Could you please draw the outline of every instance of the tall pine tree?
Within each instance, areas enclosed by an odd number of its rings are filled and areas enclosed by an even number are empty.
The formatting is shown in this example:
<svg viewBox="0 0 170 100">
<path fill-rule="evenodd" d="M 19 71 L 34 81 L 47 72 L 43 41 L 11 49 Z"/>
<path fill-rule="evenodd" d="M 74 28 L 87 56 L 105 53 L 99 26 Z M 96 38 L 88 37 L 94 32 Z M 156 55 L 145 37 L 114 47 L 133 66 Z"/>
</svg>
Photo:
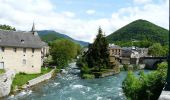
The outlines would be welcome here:
<svg viewBox="0 0 170 100">
<path fill-rule="evenodd" d="M 105 34 L 104 36 L 102 30 L 99 26 L 98 35 L 97 34 L 96 38 L 93 44 L 89 45 L 89 49 L 87 54 L 86 57 L 87 59 L 86 60 L 88 64 L 88 67 L 93 68 L 94 68 L 100 71 L 102 68 L 110 68 L 109 59 L 108 43 L 106 39 Z"/>
</svg>

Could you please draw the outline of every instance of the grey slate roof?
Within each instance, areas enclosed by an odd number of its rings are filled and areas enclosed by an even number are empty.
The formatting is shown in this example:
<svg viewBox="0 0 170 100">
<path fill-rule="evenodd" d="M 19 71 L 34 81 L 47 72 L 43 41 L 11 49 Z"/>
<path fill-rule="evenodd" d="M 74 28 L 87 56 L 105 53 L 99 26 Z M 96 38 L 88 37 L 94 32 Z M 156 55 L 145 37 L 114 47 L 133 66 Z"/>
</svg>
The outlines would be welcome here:
<svg viewBox="0 0 170 100">
<path fill-rule="evenodd" d="M 20 47 L 24 48 L 22 47 L 27 48 L 42 48 L 43 46 L 43 44 L 39 36 L 37 35 L 33 35 L 32 32 L 15 31 L 12 31 L 0 30 L 0 46 L 9 47 Z M 23 40 L 23 42 L 20 41 Z"/>
<path fill-rule="evenodd" d="M 114 46 L 109 46 L 110 49 L 123 49 L 121 47 L 117 45 L 112 45 Z"/>
</svg>

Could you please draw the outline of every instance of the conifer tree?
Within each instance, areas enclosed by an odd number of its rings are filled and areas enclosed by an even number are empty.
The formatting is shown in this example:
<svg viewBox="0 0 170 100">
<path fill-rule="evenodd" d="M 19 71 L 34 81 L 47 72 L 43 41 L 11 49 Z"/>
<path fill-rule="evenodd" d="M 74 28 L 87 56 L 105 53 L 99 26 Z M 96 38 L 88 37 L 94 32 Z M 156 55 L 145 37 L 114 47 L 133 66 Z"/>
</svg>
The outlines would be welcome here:
<svg viewBox="0 0 170 100">
<path fill-rule="evenodd" d="M 97 34 L 96 38 L 93 44 L 89 45 L 89 48 L 88 53 L 86 58 L 87 58 L 88 67 L 93 68 L 95 68 L 100 71 L 102 67 L 103 68 L 108 68 L 110 67 L 109 62 L 109 56 L 108 47 L 108 43 L 105 36 L 104 36 L 101 28 L 99 26 L 98 35 Z"/>
</svg>

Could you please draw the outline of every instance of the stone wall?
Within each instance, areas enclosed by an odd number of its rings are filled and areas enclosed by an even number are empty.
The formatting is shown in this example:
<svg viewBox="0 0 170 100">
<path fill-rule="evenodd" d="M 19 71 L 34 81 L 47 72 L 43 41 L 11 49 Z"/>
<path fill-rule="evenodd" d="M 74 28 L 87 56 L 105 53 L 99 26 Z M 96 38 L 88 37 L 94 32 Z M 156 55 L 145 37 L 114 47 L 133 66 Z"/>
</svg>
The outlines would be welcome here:
<svg viewBox="0 0 170 100">
<path fill-rule="evenodd" d="M 162 92 L 158 100 L 170 100 L 170 91 L 162 91 Z"/>
<path fill-rule="evenodd" d="M 0 74 L 0 97 L 3 97 L 9 95 L 10 92 L 13 79 L 15 76 L 15 71 L 13 70 L 10 70 L 6 71 L 6 73 Z"/>
<path fill-rule="evenodd" d="M 51 78 L 53 74 L 55 69 L 53 69 L 53 70 L 46 74 L 40 76 L 36 78 L 29 81 L 28 80 L 29 86 L 32 86 L 44 81 L 50 79 Z M 26 84 L 22 86 L 24 87 L 22 88 L 27 88 L 27 84 Z"/>
</svg>

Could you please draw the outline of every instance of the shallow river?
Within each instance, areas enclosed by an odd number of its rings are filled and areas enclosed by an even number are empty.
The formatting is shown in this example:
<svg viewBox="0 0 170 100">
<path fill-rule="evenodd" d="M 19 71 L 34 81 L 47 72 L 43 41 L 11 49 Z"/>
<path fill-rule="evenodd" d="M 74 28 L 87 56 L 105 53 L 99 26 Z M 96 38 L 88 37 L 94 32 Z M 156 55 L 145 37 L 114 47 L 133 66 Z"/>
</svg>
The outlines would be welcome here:
<svg viewBox="0 0 170 100">
<path fill-rule="evenodd" d="M 55 78 L 43 83 L 39 84 L 34 88 L 29 90 L 28 92 L 24 92 L 24 91 L 15 95 L 10 96 L 6 99 L 9 100 L 125 100 L 125 97 L 122 90 L 121 85 L 122 87 L 122 82 L 126 76 L 127 74 L 127 72 L 121 72 L 121 73 L 116 75 L 98 79 L 88 80 L 84 79 L 80 79 L 79 75 L 80 71 L 81 70 L 78 70 L 75 64 L 76 63 L 71 63 L 67 69 L 68 73 L 63 75 L 59 74 L 55 77 Z"/>
</svg>

